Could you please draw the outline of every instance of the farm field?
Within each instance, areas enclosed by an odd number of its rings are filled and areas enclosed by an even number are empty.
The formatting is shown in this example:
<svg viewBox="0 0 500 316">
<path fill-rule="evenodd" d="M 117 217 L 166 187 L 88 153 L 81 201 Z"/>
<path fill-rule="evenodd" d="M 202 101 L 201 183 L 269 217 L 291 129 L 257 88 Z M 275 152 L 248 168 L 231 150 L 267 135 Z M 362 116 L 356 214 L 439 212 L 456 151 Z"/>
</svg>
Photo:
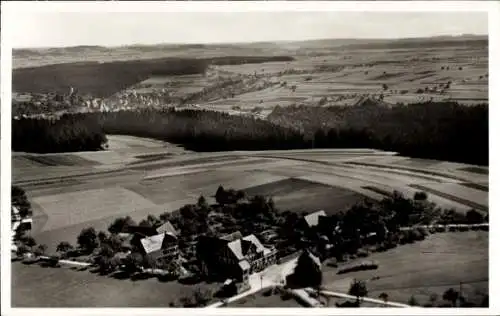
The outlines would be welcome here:
<svg viewBox="0 0 500 316">
<path fill-rule="evenodd" d="M 304 212 L 308 213 L 319 210 L 323 210 L 328 214 L 334 214 L 347 209 L 356 203 L 364 201 L 367 197 L 344 188 L 325 185 L 293 178 L 288 179 L 245 189 L 245 192 L 249 195 L 257 195 L 272 196 L 277 208 L 284 211 L 286 210 L 298 213 L 300 214 Z"/>
<path fill-rule="evenodd" d="M 190 285 L 183 285 L 175 281 L 171 282 L 160 282 L 155 278 L 134 281 L 129 279 L 122 280 L 103 276 L 86 271 L 76 271 L 66 267 L 58 268 L 43 268 L 37 265 L 26 265 L 17 262 L 12 264 L 12 307 L 129 307 L 169 307 L 170 302 L 177 302 L 182 296 L 191 296 L 197 287 Z M 201 283 L 196 286 L 207 289 L 217 290 L 221 285 L 216 283 L 211 284 Z"/>
<path fill-rule="evenodd" d="M 163 153 L 149 152 L 146 145 L 139 156 L 135 146 L 122 146 L 117 149 L 124 159 L 132 157 L 141 163 L 125 164 L 115 164 L 116 151 L 99 152 L 103 161 L 101 165 L 86 164 L 81 166 L 41 166 L 39 162 L 30 160 L 20 153 L 15 153 L 14 160 L 22 159 L 26 164 L 21 168 L 13 168 L 13 182 L 24 188 L 33 204 L 35 214 L 33 235 L 36 239 L 53 250 L 60 241 L 76 242 L 76 237 L 82 229 L 91 226 L 98 230 L 107 230 L 108 225 L 118 216 L 130 215 L 135 221 L 140 221 L 150 214 L 159 215 L 164 212 L 173 211 L 188 203 L 195 203 L 198 196 L 203 195 L 211 201 L 219 185 L 229 188 L 246 190 L 248 194 L 272 195 L 279 209 L 297 212 L 310 212 L 323 209 L 331 214 L 366 198 L 381 199 L 385 192 L 399 191 L 410 197 L 419 190 L 414 185 L 430 186 L 438 191 L 428 192 L 429 200 L 444 208 L 452 208 L 464 212 L 470 209 L 469 201 L 487 206 L 488 191 L 474 189 L 474 187 L 488 187 L 488 177 L 484 174 L 461 171 L 467 165 L 432 161 L 416 160 L 411 170 L 382 168 L 408 159 L 380 151 L 366 150 L 308 150 L 286 151 L 210 153 L 202 154 L 186 153 L 180 156 Z M 120 136 L 120 144 L 134 144 L 148 141 Z M 377 166 L 348 165 L 349 161 L 377 161 Z M 52 161 L 78 160 L 63 154 L 50 156 Z M 436 175 L 427 171 L 438 170 L 438 166 L 446 166 Z M 466 178 L 459 180 L 453 178 L 456 174 Z M 468 186 L 461 185 L 466 179 Z M 86 153 L 74 154 L 79 156 Z"/>
<path fill-rule="evenodd" d="M 221 78 L 235 81 L 228 86 L 216 88 L 207 99 L 196 102 L 200 108 L 266 117 L 276 106 L 309 105 L 333 106 L 358 104 L 369 98 L 387 104 L 454 100 L 464 104 L 488 103 L 488 41 L 482 37 L 475 37 L 467 41 L 455 38 L 450 40 L 443 39 L 442 45 L 436 46 L 432 40 L 421 39 L 418 46 L 400 47 L 395 43 L 366 43 L 360 46 L 352 46 L 341 40 L 300 42 L 300 45 L 273 43 L 257 43 L 245 45 L 213 45 L 165 47 L 161 46 L 108 48 L 92 47 L 32 51 L 28 50 L 14 51 L 14 90 L 19 100 L 27 98 L 25 94 L 48 90 L 49 83 L 25 84 L 24 76 L 40 76 L 57 68 L 58 72 L 75 72 L 71 84 L 86 93 L 111 100 L 116 96 L 131 93 L 161 97 L 158 106 L 171 106 L 170 101 L 192 96 L 221 82 Z M 206 70 L 191 70 L 186 74 L 178 74 L 176 68 L 169 66 L 179 58 L 199 60 L 200 56 L 207 58 L 208 66 Z M 259 63 L 247 59 L 278 55 L 289 57 L 284 61 L 267 60 Z M 230 56 L 252 56 L 248 57 L 229 57 L 242 60 L 236 63 L 221 60 Z M 126 104 L 132 107 L 146 105 L 131 101 Z M 81 63 L 83 56 L 87 56 L 87 63 Z M 123 74 L 124 67 L 130 69 L 129 73 Z M 107 80 L 100 85 L 98 80 Z"/>
<path fill-rule="evenodd" d="M 367 280 L 368 297 L 376 298 L 383 292 L 389 294 L 389 301 L 407 303 L 412 294 L 420 304 L 428 303 L 430 294 L 435 293 L 440 298 L 443 292 L 452 287 L 458 290 L 461 281 L 465 297 L 473 301 L 478 299 L 483 294 L 488 294 L 488 233 L 481 231 L 470 231 L 468 232 L 444 233 L 431 235 L 424 241 L 398 247 L 382 253 L 373 253 L 368 259 L 378 261 L 379 267 L 375 270 L 355 272 L 338 275 L 336 269 L 325 266 L 323 270 L 324 284 L 327 289 L 343 292 L 347 291 L 352 280 Z M 352 263 L 363 261 L 367 259 L 359 259 Z M 468 271 L 464 273 L 456 273 L 456 271 Z"/>
</svg>

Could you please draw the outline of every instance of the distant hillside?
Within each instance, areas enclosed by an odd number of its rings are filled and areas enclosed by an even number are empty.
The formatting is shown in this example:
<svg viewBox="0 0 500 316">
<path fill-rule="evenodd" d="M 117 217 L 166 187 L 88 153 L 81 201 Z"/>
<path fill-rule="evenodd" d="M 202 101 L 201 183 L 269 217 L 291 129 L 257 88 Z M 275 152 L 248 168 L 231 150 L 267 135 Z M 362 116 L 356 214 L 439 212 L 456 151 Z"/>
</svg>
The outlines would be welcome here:
<svg viewBox="0 0 500 316">
<path fill-rule="evenodd" d="M 87 94 L 104 98 L 144 80 L 153 75 L 162 76 L 197 74 L 204 74 L 209 64 L 224 65 L 229 65 L 249 63 L 260 63 L 274 61 L 293 61 L 293 57 L 285 56 L 271 56 L 267 57 L 255 56 L 229 56 L 199 59 L 189 58 L 169 58 L 121 61 L 103 63 L 95 62 L 82 62 L 58 64 L 36 67 L 14 69 L 12 79 L 13 92 L 44 93 L 54 92 L 62 94 L 67 93 L 70 86 L 75 88 L 82 94 Z"/>
</svg>

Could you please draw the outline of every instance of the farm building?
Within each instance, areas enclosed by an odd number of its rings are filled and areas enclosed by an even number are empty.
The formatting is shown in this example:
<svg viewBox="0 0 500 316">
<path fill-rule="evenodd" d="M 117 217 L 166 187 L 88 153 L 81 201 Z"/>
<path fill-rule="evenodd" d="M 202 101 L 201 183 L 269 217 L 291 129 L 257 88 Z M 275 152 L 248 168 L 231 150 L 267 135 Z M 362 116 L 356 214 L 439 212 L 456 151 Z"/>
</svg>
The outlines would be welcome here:
<svg viewBox="0 0 500 316">
<path fill-rule="evenodd" d="M 142 247 L 140 249 L 144 255 L 148 256 L 152 261 L 152 262 L 165 261 L 165 260 L 170 261 L 175 259 L 178 257 L 179 253 L 178 241 L 176 236 L 166 233 L 161 233 L 156 235 L 143 238 L 140 241 Z"/>
<path fill-rule="evenodd" d="M 314 212 L 307 215 L 303 217 L 302 224 L 306 229 L 311 229 L 318 226 L 319 225 L 321 220 L 327 218 L 327 216 L 324 210 L 320 210 L 315 212 Z"/>
<path fill-rule="evenodd" d="M 257 272 L 276 262 L 277 258 L 277 250 L 266 248 L 262 244 L 253 234 L 241 238 L 241 233 L 237 232 L 223 237 L 210 237 L 204 236 L 200 237 L 197 246 L 197 256 L 200 263 L 202 272 L 207 275 L 214 275 L 226 278 L 233 278 L 239 281 L 246 281 L 251 273 Z"/>
<path fill-rule="evenodd" d="M 163 224 L 157 227 L 141 226 L 128 226 L 125 232 L 118 235 L 122 240 L 122 247 L 125 249 L 137 249 L 142 253 L 150 258 L 154 262 L 167 260 L 169 261 L 178 258 L 179 252 L 177 232 L 171 223 L 167 221 Z"/>
</svg>

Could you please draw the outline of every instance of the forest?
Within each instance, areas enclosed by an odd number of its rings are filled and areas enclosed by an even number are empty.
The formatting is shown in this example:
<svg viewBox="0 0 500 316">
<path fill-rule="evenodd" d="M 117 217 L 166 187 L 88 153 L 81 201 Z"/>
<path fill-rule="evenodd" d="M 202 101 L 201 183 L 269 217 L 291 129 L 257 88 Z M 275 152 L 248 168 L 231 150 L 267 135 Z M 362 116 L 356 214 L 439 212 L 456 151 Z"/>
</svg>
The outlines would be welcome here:
<svg viewBox="0 0 500 316">
<path fill-rule="evenodd" d="M 64 115 L 59 119 L 44 119 L 25 118 L 12 121 L 12 149 L 16 151 L 39 152 L 55 152 L 101 150 L 106 142 L 105 134 L 118 134 L 152 138 L 182 145 L 191 150 L 198 151 L 263 150 L 317 148 L 369 148 L 395 151 L 405 156 L 483 165 L 488 165 L 488 105 L 462 106 L 456 103 L 439 103 L 435 102 L 396 106 L 389 108 L 380 106 L 362 107 L 338 107 L 329 109 L 331 116 L 335 116 L 335 120 L 326 124 L 314 121 L 304 128 L 298 128 L 291 124 L 286 125 L 277 123 L 275 110 L 273 122 L 246 116 L 238 116 L 206 110 L 147 109 L 131 111 L 69 114 Z M 290 117 L 290 122 L 298 117 Z M 302 120 L 308 119 L 302 114 Z"/>
<path fill-rule="evenodd" d="M 95 118 L 90 116 L 65 114 L 58 119 L 52 118 L 47 119 L 27 118 L 23 118 L 19 120 L 12 120 L 12 151 L 42 153 L 74 152 L 83 151 L 92 151 L 101 150 L 107 141 L 106 137 L 101 126 Z"/>
</svg>

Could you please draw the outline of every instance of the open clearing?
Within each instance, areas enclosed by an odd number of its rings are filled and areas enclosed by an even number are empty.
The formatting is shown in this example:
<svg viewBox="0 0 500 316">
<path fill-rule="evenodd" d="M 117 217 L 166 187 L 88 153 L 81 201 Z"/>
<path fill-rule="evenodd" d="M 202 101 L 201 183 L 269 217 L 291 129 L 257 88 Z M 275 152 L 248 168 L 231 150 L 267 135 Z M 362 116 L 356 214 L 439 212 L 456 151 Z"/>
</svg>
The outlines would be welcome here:
<svg viewBox="0 0 500 316">
<path fill-rule="evenodd" d="M 431 235 L 426 240 L 408 245 L 399 246 L 386 252 L 373 254 L 367 259 L 377 261 L 379 265 L 378 270 L 363 271 L 337 275 L 337 269 L 323 266 L 324 287 L 333 291 L 347 291 L 352 280 L 367 280 L 368 293 L 369 297 L 377 298 L 383 292 L 389 293 L 389 300 L 397 302 L 406 303 L 412 294 L 422 304 L 427 303 L 431 294 L 435 293 L 440 297 L 445 290 L 452 287 L 458 290 L 461 281 L 463 286 L 463 291 L 466 297 L 473 300 L 482 294 L 488 294 L 488 233 L 481 231 L 471 231 L 467 232 L 445 233 Z M 361 262 L 366 259 L 358 259 L 357 262 Z M 380 279 L 373 280 L 374 276 Z"/>
<path fill-rule="evenodd" d="M 45 268 L 35 265 L 25 265 L 21 263 L 12 263 L 12 307 L 19 307 L 156 307 L 169 307 L 169 302 L 176 301 L 183 296 L 191 296 L 197 287 L 190 285 L 183 285 L 177 282 L 160 282 L 155 278 L 133 281 L 129 279 L 122 280 L 91 273 L 87 271 L 76 271 L 66 267 L 58 268 Z M 211 284 L 201 283 L 196 286 L 208 289 L 218 289 L 220 284 L 215 283 Z"/>
</svg>

